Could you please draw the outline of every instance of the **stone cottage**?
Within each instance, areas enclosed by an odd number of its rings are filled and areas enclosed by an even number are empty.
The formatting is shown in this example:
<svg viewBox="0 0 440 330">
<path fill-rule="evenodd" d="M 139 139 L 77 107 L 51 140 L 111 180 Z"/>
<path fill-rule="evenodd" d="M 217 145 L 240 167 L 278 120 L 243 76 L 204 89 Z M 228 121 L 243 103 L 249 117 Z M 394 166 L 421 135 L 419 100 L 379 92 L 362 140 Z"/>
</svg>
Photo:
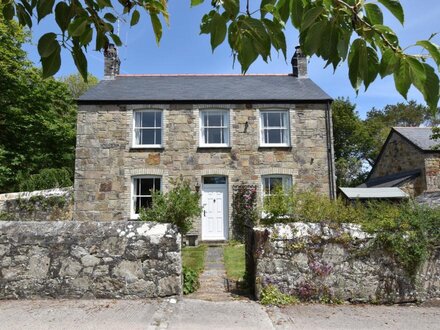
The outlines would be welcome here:
<svg viewBox="0 0 440 330">
<path fill-rule="evenodd" d="M 79 98 L 76 156 L 74 220 L 122 220 L 137 219 L 140 208 L 150 206 L 152 190 L 167 191 L 171 180 L 182 176 L 190 180 L 193 186 L 200 191 L 203 210 L 201 217 L 195 224 L 194 232 L 204 241 L 214 240 L 220 241 L 229 240 L 231 233 L 231 206 L 233 185 L 241 183 L 257 185 L 260 198 L 270 193 L 275 185 L 309 187 L 333 198 L 335 194 L 331 117 L 330 108 L 331 98 L 307 77 L 307 61 L 298 48 L 292 60 L 293 73 L 280 75 L 118 75 L 119 63 L 114 48 L 105 54 L 105 79 Z"/>
<path fill-rule="evenodd" d="M 440 142 L 431 139 L 432 131 L 431 127 L 394 127 L 391 130 L 369 175 L 366 182 L 359 187 L 400 187 L 412 196 L 417 196 L 423 193 L 428 193 L 440 191 L 440 150 L 434 148 Z"/>
</svg>

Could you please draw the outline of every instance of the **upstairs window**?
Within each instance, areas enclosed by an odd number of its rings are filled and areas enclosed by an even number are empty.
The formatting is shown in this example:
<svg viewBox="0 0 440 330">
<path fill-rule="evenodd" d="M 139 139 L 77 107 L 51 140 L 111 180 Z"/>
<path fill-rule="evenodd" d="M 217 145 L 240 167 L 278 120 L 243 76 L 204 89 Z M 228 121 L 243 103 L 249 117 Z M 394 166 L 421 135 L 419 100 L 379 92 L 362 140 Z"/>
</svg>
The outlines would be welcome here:
<svg viewBox="0 0 440 330">
<path fill-rule="evenodd" d="M 133 146 L 136 147 L 162 147 L 162 111 L 156 111 L 145 110 L 141 111 L 134 111 L 134 123 Z"/>
<path fill-rule="evenodd" d="M 214 111 L 210 110 L 208 111 L 201 111 L 200 122 L 201 122 L 200 129 L 200 146 L 218 147 L 222 147 L 229 146 L 229 111 Z"/>
<path fill-rule="evenodd" d="M 135 177 L 132 180 L 132 199 L 133 203 L 132 208 L 132 218 L 137 219 L 141 208 L 150 208 L 152 204 L 152 195 L 154 191 L 161 191 L 161 177 L 145 176 Z"/>
<path fill-rule="evenodd" d="M 260 140 L 261 146 L 290 146 L 290 141 L 289 137 L 290 135 L 288 115 L 288 111 L 260 111 L 260 121 L 261 135 Z"/>
</svg>

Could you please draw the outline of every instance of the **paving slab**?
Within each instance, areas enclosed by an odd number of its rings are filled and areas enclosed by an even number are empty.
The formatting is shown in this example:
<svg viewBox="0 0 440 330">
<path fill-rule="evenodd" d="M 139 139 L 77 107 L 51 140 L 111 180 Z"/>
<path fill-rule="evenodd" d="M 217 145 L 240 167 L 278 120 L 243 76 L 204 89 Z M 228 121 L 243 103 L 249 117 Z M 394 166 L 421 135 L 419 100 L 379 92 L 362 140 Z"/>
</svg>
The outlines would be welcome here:
<svg viewBox="0 0 440 330">
<path fill-rule="evenodd" d="M 223 256 L 223 246 L 208 246 L 205 256 L 205 269 L 199 276 L 200 287 L 196 292 L 187 296 L 190 299 L 196 299 L 210 301 L 229 301 L 234 300 L 234 297 L 227 291 L 225 283 L 226 279 L 226 275 Z"/>
<path fill-rule="evenodd" d="M 149 330 L 170 329 L 196 330 L 237 329 L 302 329 L 306 330 L 335 329 L 351 329 L 362 330 L 381 329 L 436 330 L 440 328 L 440 307 L 394 306 L 348 305 L 333 306 L 329 305 L 297 305 L 283 308 L 262 306 L 253 301 L 245 300 L 216 302 L 176 297 L 165 299 L 137 300 L 42 300 L 0 301 L 0 330 L 20 330 L 63 329 L 69 330 L 96 329 L 110 330 L 117 329 L 145 329 Z"/>
</svg>

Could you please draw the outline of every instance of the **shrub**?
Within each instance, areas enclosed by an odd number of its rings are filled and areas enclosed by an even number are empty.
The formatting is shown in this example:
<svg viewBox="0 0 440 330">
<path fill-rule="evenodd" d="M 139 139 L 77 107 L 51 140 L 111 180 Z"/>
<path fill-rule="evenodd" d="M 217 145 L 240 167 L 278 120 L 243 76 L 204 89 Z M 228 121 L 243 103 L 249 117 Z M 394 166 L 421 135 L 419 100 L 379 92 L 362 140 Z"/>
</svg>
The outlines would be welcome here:
<svg viewBox="0 0 440 330">
<path fill-rule="evenodd" d="M 199 278 L 198 280 L 199 275 L 197 271 L 191 268 L 183 266 L 183 294 L 186 295 L 196 291 L 199 287 Z"/>
<path fill-rule="evenodd" d="M 19 175 L 19 187 L 20 191 L 29 191 L 42 190 L 56 188 L 68 187 L 73 185 L 71 174 L 69 170 L 65 168 L 50 168 L 41 170 L 38 174 L 27 175 L 29 176 Z"/>
<path fill-rule="evenodd" d="M 171 190 L 165 193 L 154 192 L 152 196 L 152 204 L 151 208 L 145 209 L 141 209 L 139 219 L 143 221 L 151 221 L 174 224 L 178 227 L 181 234 L 184 235 L 192 229 L 192 224 L 193 218 L 200 215 L 202 210 L 200 206 L 200 195 L 198 192 L 192 191 L 189 181 L 181 178 L 180 179 L 171 181 Z"/>
<path fill-rule="evenodd" d="M 343 200 L 339 199 L 332 201 L 326 196 L 310 191 L 298 191 L 294 188 L 286 192 L 279 188 L 269 197 L 265 199 L 263 209 L 266 216 L 262 219 L 262 223 L 269 224 L 280 222 L 305 221 L 312 222 L 331 221 L 340 223 L 347 222 L 352 222 L 357 223 L 361 221 L 363 215 L 361 207 L 357 204 L 353 205 L 346 205 Z"/>
<path fill-rule="evenodd" d="M 244 228 L 245 224 L 252 225 L 256 224 L 258 217 L 256 206 L 256 192 L 257 190 L 255 185 L 250 185 L 241 184 L 233 186 L 232 212 L 233 224 L 233 235 L 236 240 L 243 242 L 244 238 L 245 229 Z"/>
<path fill-rule="evenodd" d="M 260 303 L 264 305 L 277 305 L 275 306 L 286 305 L 300 302 L 298 300 L 298 299 L 290 295 L 285 294 L 280 291 L 277 287 L 271 284 L 264 287 L 261 293 L 261 296 Z"/>
</svg>

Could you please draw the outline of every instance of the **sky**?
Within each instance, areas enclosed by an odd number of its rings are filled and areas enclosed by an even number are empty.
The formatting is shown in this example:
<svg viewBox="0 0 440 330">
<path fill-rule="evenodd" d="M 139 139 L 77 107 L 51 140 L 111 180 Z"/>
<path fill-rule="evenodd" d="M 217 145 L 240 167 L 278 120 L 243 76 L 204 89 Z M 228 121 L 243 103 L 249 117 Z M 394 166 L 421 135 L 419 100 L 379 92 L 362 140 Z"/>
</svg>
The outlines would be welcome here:
<svg viewBox="0 0 440 330">
<path fill-rule="evenodd" d="M 120 37 L 124 45 L 118 49 L 121 62 L 121 74 L 241 74 L 240 66 L 237 62 L 234 67 L 230 48 L 226 41 L 212 53 L 208 35 L 199 35 L 201 17 L 211 9 L 210 1 L 206 0 L 204 5 L 190 8 L 190 0 L 169 0 L 170 27 L 164 26 L 162 39 L 159 48 L 156 44 L 149 18 L 143 14 L 138 25 L 130 28 L 128 22 L 120 21 Z M 382 80 L 378 78 L 365 92 L 363 88 L 357 96 L 348 79 L 347 63 L 342 63 L 335 73 L 331 67 L 324 69 L 324 62 L 315 56 L 309 59 L 308 73 L 311 79 L 333 98 L 347 97 L 357 105 L 357 110 L 363 119 L 367 111 L 374 107 L 380 109 L 386 105 L 406 101 L 395 89 L 392 77 L 388 77 Z M 392 15 L 385 15 L 385 24 L 390 25 L 398 35 L 402 48 L 412 45 L 419 40 L 428 39 L 433 32 L 440 32 L 440 0 L 401 0 L 406 15 L 404 27 Z M 298 41 L 298 32 L 291 27 L 286 30 L 287 52 L 287 60 L 280 54 L 272 52 L 272 60 L 267 63 L 260 59 L 252 65 L 247 73 L 274 74 L 292 73 L 290 61 Z M 32 41 L 24 47 L 28 52 L 30 59 L 39 67 L 40 61 L 36 46 L 40 36 L 50 31 L 57 31 L 58 28 L 51 18 L 47 17 L 32 28 Z M 89 72 L 101 79 L 103 75 L 103 54 L 90 48 L 86 53 Z M 62 66 L 57 76 L 69 75 L 78 72 L 67 50 L 62 52 Z M 412 87 L 408 95 L 408 100 L 413 99 L 424 104 L 422 95 Z M 254 5 L 256 10 L 260 2 L 253 0 Z M 417 48 L 411 49 L 407 52 L 419 52 Z M 433 40 L 439 45 L 440 36 Z"/>
</svg>

